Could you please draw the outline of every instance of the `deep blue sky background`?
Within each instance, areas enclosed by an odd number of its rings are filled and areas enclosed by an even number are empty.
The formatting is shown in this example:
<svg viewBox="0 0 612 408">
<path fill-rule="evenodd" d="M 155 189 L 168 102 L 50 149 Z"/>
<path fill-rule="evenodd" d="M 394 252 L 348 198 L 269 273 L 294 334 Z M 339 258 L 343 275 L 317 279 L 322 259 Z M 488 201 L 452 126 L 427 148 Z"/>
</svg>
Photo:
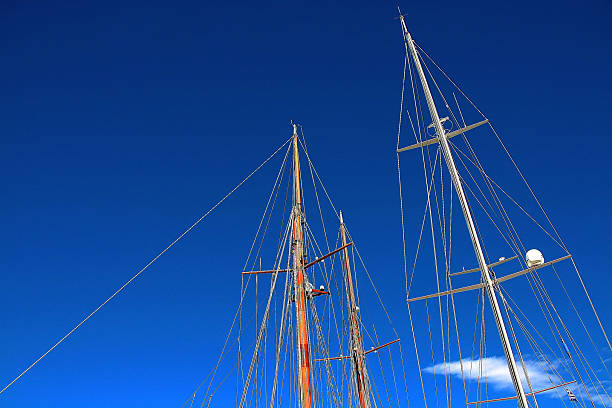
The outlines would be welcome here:
<svg viewBox="0 0 612 408">
<path fill-rule="evenodd" d="M 202 2 L 3 2 L 0 6 L 0 163 L 2 244 L 0 270 L 0 386 L 8 382 L 188 226 L 290 135 L 290 118 L 303 124 L 313 158 L 338 204 L 350 215 L 351 230 L 370 266 L 385 266 L 380 289 L 397 312 L 396 324 L 401 326 L 405 315 L 401 252 L 395 155 L 396 131 L 404 53 L 395 2 L 231 2 L 224 6 Z M 612 197 L 610 190 L 610 112 L 612 48 L 612 10 L 607 2 L 437 2 L 400 2 L 415 39 L 449 71 L 494 123 L 539 195 L 589 280 L 592 296 L 607 323 L 612 315 L 609 262 Z M 0 397 L 1 407 L 67 407 L 178 406 L 211 367 L 237 298 L 240 268 L 273 176 L 272 168 L 263 173 L 31 372 Z M 422 175 L 407 175 L 405 179 L 422 195 Z"/>
</svg>

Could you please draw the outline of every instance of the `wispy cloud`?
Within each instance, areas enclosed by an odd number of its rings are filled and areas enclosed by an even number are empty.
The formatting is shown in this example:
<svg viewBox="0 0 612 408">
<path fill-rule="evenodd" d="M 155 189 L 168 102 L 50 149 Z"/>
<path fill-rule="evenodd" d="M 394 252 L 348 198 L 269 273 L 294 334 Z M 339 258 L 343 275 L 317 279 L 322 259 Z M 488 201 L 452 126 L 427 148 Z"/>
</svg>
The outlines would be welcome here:
<svg viewBox="0 0 612 408">
<path fill-rule="evenodd" d="M 467 382 L 480 379 L 499 390 L 511 392 L 513 387 L 505 357 L 491 356 L 479 360 L 463 359 L 463 376 L 462 372 L 462 366 L 460 361 L 453 361 L 449 363 L 441 363 L 425 368 L 425 372 L 437 375 L 448 375 L 460 379 L 464 377 Z M 531 384 L 534 390 L 540 390 L 562 383 L 558 377 L 545 371 L 540 362 L 526 359 L 525 363 Z M 610 407 L 612 404 L 612 399 L 601 390 L 588 386 L 587 390 L 596 404 Z M 572 384 L 569 388 L 580 398 L 588 399 L 582 387 Z M 542 394 L 555 398 L 561 396 L 565 399 L 565 392 L 563 388 L 559 388 L 557 392 L 552 390 Z M 528 391 L 528 386 L 519 362 L 519 372 L 524 388 Z"/>
<path fill-rule="evenodd" d="M 479 378 L 486 380 L 489 384 L 500 389 L 511 389 L 513 388 L 505 357 L 491 356 L 479 360 L 463 359 L 463 374 L 466 380 L 476 380 Z M 543 370 L 538 362 L 530 361 L 525 361 L 530 380 L 533 387 L 539 389 L 548 387 L 555 378 L 551 377 Z M 449 374 L 460 379 L 462 378 L 461 364 L 460 361 L 454 361 L 447 364 L 442 363 L 429 367 L 425 368 L 425 372 L 440 375 Z M 523 370 L 519 367 L 519 371 L 524 383 L 526 384 L 523 374 Z"/>
</svg>

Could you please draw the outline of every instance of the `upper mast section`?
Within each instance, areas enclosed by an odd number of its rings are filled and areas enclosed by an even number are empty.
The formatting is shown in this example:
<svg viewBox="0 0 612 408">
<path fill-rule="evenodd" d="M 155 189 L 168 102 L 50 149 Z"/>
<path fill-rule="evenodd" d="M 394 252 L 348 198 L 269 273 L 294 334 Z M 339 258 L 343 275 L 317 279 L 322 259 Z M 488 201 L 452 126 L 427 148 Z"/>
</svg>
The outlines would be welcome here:
<svg viewBox="0 0 612 408">
<path fill-rule="evenodd" d="M 481 272 L 481 277 L 486 289 L 506 358 L 510 374 L 516 393 L 520 408 L 528 408 L 527 399 L 521 381 L 510 341 L 505 326 L 502 313 L 497 300 L 493 280 L 490 275 L 489 270 L 466 196 L 454 160 L 448 141 L 449 135 L 445 132 L 434 101 L 415 45 L 405 23 L 404 16 L 400 14 L 400 20 L 407 49 L 410 53 L 419 77 L 436 133 L 436 138 L 439 143 L 449 171 L 456 192 L 461 205 L 464 216 Z"/>
<path fill-rule="evenodd" d="M 294 171 L 294 195 L 295 205 L 300 212 L 302 210 L 301 183 L 301 179 L 299 157 L 298 147 L 299 143 L 296 123 L 292 123 L 293 129 L 293 149 Z"/>
</svg>

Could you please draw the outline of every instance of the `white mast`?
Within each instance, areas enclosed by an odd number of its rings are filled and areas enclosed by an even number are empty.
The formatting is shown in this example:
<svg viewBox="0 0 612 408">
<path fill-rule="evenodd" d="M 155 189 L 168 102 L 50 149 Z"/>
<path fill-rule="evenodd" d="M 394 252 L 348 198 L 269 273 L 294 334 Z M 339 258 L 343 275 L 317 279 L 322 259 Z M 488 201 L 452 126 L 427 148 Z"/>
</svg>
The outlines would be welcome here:
<svg viewBox="0 0 612 408">
<path fill-rule="evenodd" d="M 493 281 L 490 276 L 489 271 L 466 197 L 462 185 L 447 139 L 444 129 L 439 116 L 413 41 L 404 21 L 404 17 L 400 15 L 400 19 L 405 38 L 406 44 L 414 61 L 421 83 L 436 132 L 451 178 L 460 202 L 481 272 L 481 274 L 492 309 L 507 361 L 510 374 L 516 393 L 520 408 L 528 408 L 526 396 L 520 379 L 518 370 L 496 295 Z"/>
</svg>

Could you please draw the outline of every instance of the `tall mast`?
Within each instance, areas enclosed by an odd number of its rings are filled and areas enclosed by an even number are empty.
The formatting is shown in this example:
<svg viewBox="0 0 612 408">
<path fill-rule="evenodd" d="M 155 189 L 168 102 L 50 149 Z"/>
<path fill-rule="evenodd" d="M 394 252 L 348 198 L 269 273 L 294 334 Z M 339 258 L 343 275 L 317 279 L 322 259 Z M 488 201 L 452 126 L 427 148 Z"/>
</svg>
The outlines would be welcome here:
<svg viewBox="0 0 612 408">
<path fill-rule="evenodd" d="M 304 262 L 303 219 L 301 189 L 301 180 L 298 147 L 298 142 L 297 125 L 293 124 L 293 191 L 294 199 L 292 232 L 293 230 L 293 259 L 294 281 L 294 296 L 296 308 L 297 336 L 297 346 L 300 390 L 301 408 L 311 408 L 312 404 L 311 391 L 309 337 L 306 313 L 306 280 Z"/>
<path fill-rule="evenodd" d="M 348 302 L 351 336 L 350 350 L 353 364 L 355 371 L 360 408 L 370 408 L 371 406 L 368 375 L 365 362 L 365 358 L 359 325 L 358 312 L 358 308 L 356 304 L 351 272 L 349 256 L 347 247 L 346 230 L 343 220 L 342 212 L 340 210 L 340 227 L 343 250 L 344 269 L 348 296 Z"/>
<path fill-rule="evenodd" d="M 482 280 L 485 284 L 485 288 L 490 302 L 505 354 L 510 374 L 516 393 L 520 408 L 528 408 L 527 399 L 519 375 L 518 369 L 495 292 L 494 284 L 491 278 L 472 216 L 452 154 L 426 78 L 420 62 L 416 48 L 410 34 L 407 29 L 403 16 L 399 16 L 405 37 L 406 44 L 414 61 L 423 89 L 438 140 L 442 150 L 455 189 L 459 199 L 481 272 Z"/>
</svg>

